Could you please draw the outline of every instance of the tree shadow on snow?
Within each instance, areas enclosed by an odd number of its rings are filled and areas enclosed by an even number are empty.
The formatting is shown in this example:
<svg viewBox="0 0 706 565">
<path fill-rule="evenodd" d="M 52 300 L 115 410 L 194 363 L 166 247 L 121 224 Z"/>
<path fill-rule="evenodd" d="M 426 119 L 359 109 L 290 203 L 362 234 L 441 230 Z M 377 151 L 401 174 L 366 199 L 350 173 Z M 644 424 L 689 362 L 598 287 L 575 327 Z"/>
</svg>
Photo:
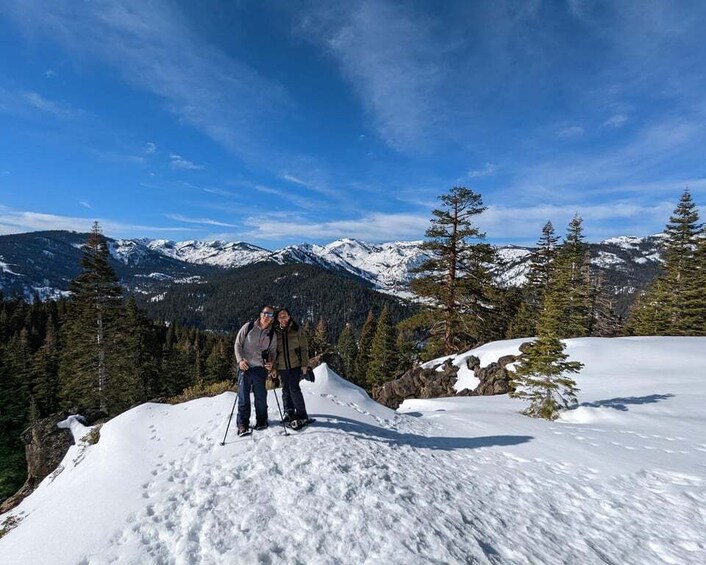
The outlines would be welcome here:
<svg viewBox="0 0 706 565">
<path fill-rule="evenodd" d="M 601 407 L 607 407 L 622 411 L 628 411 L 628 406 L 655 403 L 674 397 L 674 394 L 669 393 L 667 394 L 655 394 L 639 397 L 629 397 L 615 398 L 593 402 L 584 402 L 578 406 L 592 407 L 596 408 Z"/>
<path fill-rule="evenodd" d="M 340 430 L 363 439 L 385 443 L 390 445 L 401 446 L 405 445 L 417 448 L 448 451 L 463 449 L 473 449 L 486 447 L 518 445 L 532 440 L 533 436 L 513 435 L 505 435 L 474 437 L 444 437 L 426 436 L 399 432 L 395 430 L 361 422 L 350 418 L 328 414 L 314 414 L 318 421 L 313 425 L 317 428 L 328 428 Z"/>
</svg>

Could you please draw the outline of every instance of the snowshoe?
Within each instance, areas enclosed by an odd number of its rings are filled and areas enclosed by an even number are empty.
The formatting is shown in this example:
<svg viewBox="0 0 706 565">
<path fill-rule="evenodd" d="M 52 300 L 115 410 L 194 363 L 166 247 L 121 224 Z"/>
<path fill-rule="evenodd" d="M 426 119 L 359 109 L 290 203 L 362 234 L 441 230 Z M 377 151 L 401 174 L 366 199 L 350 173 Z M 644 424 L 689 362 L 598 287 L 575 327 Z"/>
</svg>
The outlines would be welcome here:
<svg viewBox="0 0 706 565">
<path fill-rule="evenodd" d="M 299 419 L 295 419 L 289 422 L 288 426 L 294 430 L 300 430 L 312 423 L 315 422 L 315 419 L 309 418 L 301 418 Z"/>
<path fill-rule="evenodd" d="M 243 426 L 239 426 L 241 427 L 238 427 L 237 433 L 238 437 L 248 435 L 252 433 L 252 429 L 248 427 Z"/>
<path fill-rule="evenodd" d="M 269 427 L 269 423 L 266 421 L 262 422 L 257 422 L 254 428 L 256 430 L 263 430 L 268 428 Z"/>
</svg>

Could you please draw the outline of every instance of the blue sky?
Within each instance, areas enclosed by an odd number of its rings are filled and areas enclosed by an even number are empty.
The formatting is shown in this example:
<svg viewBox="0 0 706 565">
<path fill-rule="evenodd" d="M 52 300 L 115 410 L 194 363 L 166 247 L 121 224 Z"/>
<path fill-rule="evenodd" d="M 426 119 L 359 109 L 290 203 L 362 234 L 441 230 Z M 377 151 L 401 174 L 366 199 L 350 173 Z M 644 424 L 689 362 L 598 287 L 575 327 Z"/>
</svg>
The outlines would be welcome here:
<svg viewBox="0 0 706 565">
<path fill-rule="evenodd" d="M 488 210 L 477 219 L 491 242 L 524 244 L 536 241 L 545 222 L 551 219 L 560 235 L 575 212 L 581 215 L 590 241 L 623 234 L 644 235 L 660 231 L 686 185 L 700 206 L 706 201 L 706 60 L 705 55 L 706 3 L 699 1 L 401 1 L 160 1 L 4 0 L 0 16 L 0 234 L 50 229 L 87 230 L 96 219 L 112 237 L 245 240 L 271 249 L 295 242 L 323 243 L 346 236 L 371 241 L 421 239 L 439 195 L 460 184 L 481 193 Z"/>
</svg>

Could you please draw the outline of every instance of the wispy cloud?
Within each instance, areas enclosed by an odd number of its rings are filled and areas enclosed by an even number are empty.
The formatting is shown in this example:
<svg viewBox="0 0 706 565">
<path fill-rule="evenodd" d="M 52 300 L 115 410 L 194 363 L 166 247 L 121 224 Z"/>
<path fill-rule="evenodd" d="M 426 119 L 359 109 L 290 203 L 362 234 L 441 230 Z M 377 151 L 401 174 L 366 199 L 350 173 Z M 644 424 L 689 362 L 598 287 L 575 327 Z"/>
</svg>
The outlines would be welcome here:
<svg viewBox="0 0 706 565">
<path fill-rule="evenodd" d="M 403 4 L 384 1 L 321 3 L 300 18 L 301 36 L 323 47 L 338 63 L 343 74 L 356 90 L 379 135 L 387 144 L 399 150 L 417 149 L 425 145 L 425 140 L 435 134 L 443 115 L 438 96 L 444 75 L 443 57 L 445 49 L 438 37 L 433 39 L 431 31 L 434 21 L 404 8 Z"/>
<path fill-rule="evenodd" d="M 58 74 L 56 71 L 55 71 L 51 69 L 47 69 L 44 74 L 46 78 L 53 78 L 59 75 Z"/>
<path fill-rule="evenodd" d="M 613 129 L 617 129 L 623 127 L 627 123 L 628 119 L 627 115 L 621 114 L 615 114 L 606 120 L 602 125 L 604 128 Z"/>
<path fill-rule="evenodd" d="M 91 207 L 90 203 L 89 203 L 85 201 L 80 201 L 79 204 L 84 207 L 88 209 L 92 208 Z"/>
<path fill-rule="evenodd" d="M 170 154 L 170 164 L 172 169 L 179 170 L 203 170 L 205 166 L 196 164 L 184 158 L 177 154 Z"/>
<path fill-rule="evenodd" d="M 557 136 L 562 139 L 568 139 L 580 137 L 584 135 L 585 131 L 582 126 L 573 125 L 560 128 L 557 132 Z"/>
<path fill-rule="evenodd" d="M 0 87 L 0 111 L 13 114 L 22 115 L 30 114 L 35 116 L 39 115 L 48 116 L 61 120 L 67 120 L 84 116 L 86 113 L 75 108 L 70 105 L 48 99 L 38 92 L 22 90 L 8 90 Z"/>
<path fill-rule="evenodd" d="M 252 217 L 245 220 L 253 239 L 270 240 L 292 238 L 300 241 L 308 239 L 331 240 L 346 237 L 351 237 L 373 242 L 394 240 L 417 239 L 422 237 L 430 219 L 426 216 L 410 214 L 395 214 L 373 213 L 357 219 L 326 221 L 312 221 L 301 218 L 292 221 L 291 215 L 283 217 Z"/>
<path fill-rule="evenodd" d="M 151 142 L 147 142 L 144 149 L 144 153 L 148 155 L 152 155 L 156 153 L 157 149 L 157 145 L 155 143 Z"/>
<path fill-rule="evenodd" d="M 595 241 L 617 235 L 646 235 L 655 231 L 655 226 L 664 226 L 676 202 L 661 201 L 653 205 L 644 205 L 636 201 L 624 200 L 618 202 L 598 205 L 587 205 L 580 202 L 562 205 L 551 205 L 545 204 L 526 207 L 517 207 L 490 205 L 486 211 L 477 217 L 477 223 L 486 233 L 489 240 L 527 242 L 536 241 L 540 236 L 542 227 L 547 220 L 551 220 L 558 234 L 563 236 L 566 226 L 576 213 L 584 219 L 584 230 L 588 240 Z"/>
<path fill-rule="evenodd" d="M 114 163 L 123 163 L 140 165 L 146 163 L 146 159 L 143 155 L 138 155 L 122 152 L 118 150 L 107 150 L 91 148 L 90 152 L 102 160 Z"/>
<path fill-rule="evenodd" d="M 206 225 L 224 227 L 239 227 L 234 224 L 231 224 L 215 220 L 208 218 L 200 218 L 190 217 L 182 215 L 176 214 L 166 214 L 165 217 L 177 221 L 191 224 Z"/>
<path fill-rule="evenodd" d="M 29 211 L 19 211 L 0 205 L 0 233 L 7 234 L 49 230 L 62 230 L 87 232 L 91 230 L 94 221 L 99 221 L 106 235 L 113 237 L 143 237 L 151 233 L 155 234 L 162 233 L 195 231 L 191 228 L 163 226 L 154 226 L 121 222 L 106 218 L 91 218 L 66 216 Z"/>
<path fill-rule="evenodd" d="M 196 36 L 175 4 L 164 1 L 126 0 L 120 3 L 104 2 L 75 3 L 71 0 L 56 0 L 48 4 L 40 0 L 8 0 L 3 7 L 5 12 L 22 24 L 29 34 L 47 36 L 81 57 L 103 61 L 118 69 L 127 81 L 162 98 L 167 108 L 181 119 L 238 154 L 254 153 L 258 144 L 265 136 L 263 118 L 274 115 L 289 104 L 288 95 L 278 83 L 265 78 L 244 62 L 225 55 Z"/>
<path fill-rule="evenodd" d="M 499 167 L 495 164 L 487 162 L 482 169 L 473 170 L 468 173 L 468 178 L 475 178 L 491 176 L 495 174 Z"/>
</svg>

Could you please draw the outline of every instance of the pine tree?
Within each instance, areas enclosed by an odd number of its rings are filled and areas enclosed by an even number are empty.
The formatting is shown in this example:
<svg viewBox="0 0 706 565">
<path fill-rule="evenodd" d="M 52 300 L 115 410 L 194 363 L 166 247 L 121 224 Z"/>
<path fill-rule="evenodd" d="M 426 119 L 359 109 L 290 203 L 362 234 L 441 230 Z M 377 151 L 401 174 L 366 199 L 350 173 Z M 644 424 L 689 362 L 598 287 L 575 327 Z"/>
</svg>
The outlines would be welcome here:
<svg viewBox="0 0 706 565">
<path fill-rule="evenodd" d="M 562 408 L 568 408 L 577 404 L 576 395 L 578 391 L 575 383 L 566 373 L 577 373 L 584 367 L 580 362 L 567 361 L 568 355 L 564 352 L 565 346 L 560 340 L 557 333 L 561 325 L 562 311 L 554 296 L 548 294 L 544 304 L 538 328 L 539 336 L 531 345 L 527 352 L 516 365 L 511 396 L 531 402 L 529 407 L 522 412 L 532 417 L 554 420 Z"/>
<path fill-rule="evenodd" d="M 385 306 L 378 320 L 372 341 L 370 359 L 367 370 L 366 380 L 369 388 L 375 385 L 379 385 L 393 378 L 397 364 L 396 345 L 396 337 L 394 329 L 390 322 L 389 315 L 389 310 Z"/>
<path fill-rule="evenodd" d="M 547 221 L 542 230 L 542 234 L 537 243 L 537 247 L 530 253 L 529 267 L 527 275 L 527 281 L 523 288 L 522 296 L 523 300 L 511 324 L 507 337 L 511 338 L 535 336 L 537 332 L 537 324 L 541 311 L 545 293 L 551 280 L 557 252 L 557 243 L 559 239 L 556 235 L 551 221 Z"/>
<path fill-rule="evenodd" d="M 48 324 L 44 343 L 40 349 L 34 354 L 32 362 L 32 395 L 41 418 L 58 411 L 59 381 L 59 354 L 55 329 L 53 325 Z"/>
<path fill-rule="evenodd" d="M 552 294 L 551 299 L 557 310 L 558 336 L 566 338 L 587 336 L 591 325 L 590 310 L 591 295 L 592 291 L 591 286 L 590 258 L 582 231 L 582 219 L 577 215 L 572 219 L 567 230 L 567 234 L 561 247 L 558 251 L 551 273 L 548 287 L 545 292 L 545 301 L 547 295 Z"/>
<path fill-rule="evenodd" d="M 344 328 L 339 338 L 337 346 L 337 350 L 342 359 L 346 378 L 354 382 L 356 381 L 355 376 L 355 362 L 358 351 L 352 327 L 349 322 Z"/>
<path fill-rule="evenodd" d="M 70 282 L 71 297 L 67 320 L 62 329 L 63 352 L 59 372 L 62 402 L 65 407 L 97 408 L 108 414 L 115 414 L 131 404 L 133 400 L 121 381 L 123 376 L 118 368 L 124 356 L 117 343 L 122 302 L 122 289 L 113 270 L 108 261 L 109 254 L 106 242 L 96 221 L 83 249 L 82 272 Z"/>
<path fill-rule="evenodd" d="M 324 319 L 320 318 L 317 324 L 311 342 L 310 347 L 312 350 L 313 356 L 317 356 L 330 350 L 331 348 L 328 335 L 327 325 Z"/>
<path fill-rule="evenodd" d="M 356 383 L 359 384 L 367 383 L 367 378 L 368 366 L 371 354 L 371 347 L 375 326 L 375 318 L 371 309 L 361 329 L 355 366 Z"/>
<path fill-rule="evenodd" d="M 493 262 L 494 252 L 491 246 L 481 242 L 485 236 L 473 223 L 473 218 L 485 210 L 481 196 L 464 187 L 453 187 L 449 193 L 441 196 L 442 208 L 433 210 L 431 226 L 426 232 L 427 240 L 421 245 L 430 257 L 414 271 L 421 275 L 412 281 L 412 290 L 419 296 L 429 300 L 435 305 L 418 316 L 419 324 L 429 326 L 429 351 L 436 349 L 447 355 L 460 348 L 476 344 L 482 331 L 485 318 L 490 308 L 488 290 L 492 285 L 492 279 L 487 266 Z M 479 243 L 470 243 L 477 239 Z"/>
<path fill-rule="evenodd" d="M 701 316 L 704 299 L 704 287 L 700 285 L 700 270 L 703 226 L 699 221 L 699 215 L 690 193 L 686 188 L 666 227 L 663 245 L 663 266 L 662 273 L 632 306 L 626 332 L 638 335 L 703 335 L 704 325 Z"/>
</svg>

